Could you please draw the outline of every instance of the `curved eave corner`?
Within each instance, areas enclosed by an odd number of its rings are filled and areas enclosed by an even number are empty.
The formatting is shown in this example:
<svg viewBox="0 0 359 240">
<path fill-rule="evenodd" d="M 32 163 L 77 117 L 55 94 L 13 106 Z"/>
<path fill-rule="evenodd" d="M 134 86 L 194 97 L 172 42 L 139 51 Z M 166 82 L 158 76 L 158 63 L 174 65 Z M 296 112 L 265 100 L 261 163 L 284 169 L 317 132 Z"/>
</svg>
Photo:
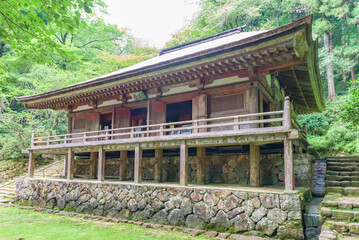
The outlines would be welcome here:
<svg viewBox="0 0 359 240">
<path fill-rule="evenodd" d="M 325 107 L 324 95 L 323 93 L 322 82 L 319 69 L 318 56 L 318 40 L 313 40 L 312 35 L 312 21 L 309 22 L 311 23 L 307 25 L 307 34 L 308 50 L 307 61 L 308 67 L 308 71 L 312 87 L 313 93 L 316 103 L 317 107 L 317 111 L 312 111 L 315 112 L 321 112 Z"/>
</svg>

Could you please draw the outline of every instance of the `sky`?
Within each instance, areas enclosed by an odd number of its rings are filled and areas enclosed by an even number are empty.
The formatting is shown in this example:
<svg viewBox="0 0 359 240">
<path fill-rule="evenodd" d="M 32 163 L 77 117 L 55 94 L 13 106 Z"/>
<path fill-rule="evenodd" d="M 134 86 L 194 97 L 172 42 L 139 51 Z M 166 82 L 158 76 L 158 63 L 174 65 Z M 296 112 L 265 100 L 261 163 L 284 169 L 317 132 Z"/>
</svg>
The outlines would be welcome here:
<svg viewBox="0 0 359 240">
<path fill-rule="evenodd" d="M 198 8 L 194 0 L 116 0 L 103 0 L 108 6 L 108 15 L 104 17 L 107 23 L 115 24 L 121 27 L 125 27 L 130 29 L 134 36 L 142 39 L 151 46 L 154 46 L 160 49 L 164 47 L 165 43 L 170 39 L 171 35 L 180 29 L 185 25 L 186 20 L 190 20 Z"/>
</svg>

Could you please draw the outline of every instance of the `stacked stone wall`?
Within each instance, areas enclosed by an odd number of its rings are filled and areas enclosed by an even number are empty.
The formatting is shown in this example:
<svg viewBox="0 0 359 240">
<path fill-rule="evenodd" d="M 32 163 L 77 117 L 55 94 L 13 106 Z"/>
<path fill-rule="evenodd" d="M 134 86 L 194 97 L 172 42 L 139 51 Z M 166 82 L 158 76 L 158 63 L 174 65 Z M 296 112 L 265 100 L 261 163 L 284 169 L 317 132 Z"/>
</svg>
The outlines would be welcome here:
<svg viewBox="0 0 359 240">
<path fill-rule="evenodd" d="M 189 227 L 202 229 L 243 233 L 247 232 L 252 235 L 260 234 L 283 239 L 303 239 L 302 213 L 303 205 L 303 198 L 298 194 L 249 192 L 225 189 L 216 189 L 207 187 L 195 188 L 128 184 L 104 183 L 84 181 L 80 182 L 63 180 L 31 179 L 19 179 L 16 184 L 16 198 L 19 204 L 50 208 L 58 208 L 62 210 L 79 212 L 116 218 L 130 219 L 155 223 Z"/>
<path fill-rule="evenodd" d="M 4 182 L 15 177 L 16 176 L 20 175 L 20 174 L 25 172 L 27 169 L 27 162 L 18 162 L 14 163 L 11 163 L 13 164 L 3 166 L 0 170 L 0 182 Z"/>
<path fill-rule="evenodd" d="M 215 155 L 208 155 L 206 159 L 206 183 L 227 184 L 237 184 L 243 186 L 249 186 L 249 155 L 245 154 L 219 154 Z M 260 181 L 261 185 L 273 185 L 284 186 L 284 162 L 282 154 L 262 154 L 260 160 Z M 294 154 L 294 169 L 297 181 L 297 186 L 306 187 L 310 187 L 312 175 L 312 156 L 308 154 Z M 179 157 L 163 157 L 163 163 L 162 180 L 170 182 L 179 182 Z M 106 159 L 105 176 L 119 179 L 120 159 L 116 158 Z M 154 171 L 155 157 L 143 157 L 143 180 L 154 180 Z M 75 175 L 89 175 L 90 159 L 79 159 L 75 161 Z M 197 160 L 195 156 L 189 156 L 189 174 L 188 178 L 190 183 L 196 183 L 197 165 Z M 133 179 L 133 158 L 128 158 L 127 177 L 129 180 Z"/>
</svg>

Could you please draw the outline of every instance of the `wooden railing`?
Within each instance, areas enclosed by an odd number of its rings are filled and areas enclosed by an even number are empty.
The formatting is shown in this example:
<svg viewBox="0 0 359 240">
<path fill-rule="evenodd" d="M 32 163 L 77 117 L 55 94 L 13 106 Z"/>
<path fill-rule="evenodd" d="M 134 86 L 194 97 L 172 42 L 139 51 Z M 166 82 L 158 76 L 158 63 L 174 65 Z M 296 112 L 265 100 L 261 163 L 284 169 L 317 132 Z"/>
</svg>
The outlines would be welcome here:
<svg viewBox="0 0 359 240">
<path fill-rule="evenodd" d="M 53 145 L 57 145 L 59 148 L 62 145 L 76 145 L 88 142 L 98 141 L 112 143 L 110 142 L 128 141 L 128 139 L 136 140 L 140 141 L 144 138 L 154 137 L 159 138 L 171 138 L 171 136 L 182 135 L 199 135 L 211 132 L 225 132 L 229 131 L 239 133 L 251 129 L 255 129 L 259 130 L 274 126 L 284 129 L 289 129 L 291 125 L 290 111 L 283 110 L 279 111 L 241 115 L 204 119 L 175 122 L 122 128 L 76 133 L 52 136 L 35 137 L 32 133 L 31 148 L 43 147 Z"/>
</svg>

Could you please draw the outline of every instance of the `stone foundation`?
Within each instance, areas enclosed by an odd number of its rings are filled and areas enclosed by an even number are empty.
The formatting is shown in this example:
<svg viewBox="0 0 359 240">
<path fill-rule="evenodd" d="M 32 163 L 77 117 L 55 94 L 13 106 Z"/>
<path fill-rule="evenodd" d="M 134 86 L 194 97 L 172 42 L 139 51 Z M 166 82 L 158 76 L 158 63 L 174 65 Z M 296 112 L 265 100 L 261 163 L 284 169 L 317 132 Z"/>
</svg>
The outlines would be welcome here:
<svg viewBox="0 0 359 240">
<path fill-rule="evenodd" d="M 264 193 L 258 188 L 258 192 L 251 192 L 225 189 L 220 190 L 213 187 L 206 187 L 156 186 L 148 184 L 141 185 L 117 183 L 105 183 L 85 181 L 80 182 L 63 180 L 37 179 L 24 178 L 17 181 L 16 186 L 16 198 L 19 204 L 50 208 L 57 208 L 67 211 L 73 211 L 109 217 L 147 221 L 155 223 L 211 230 L 236 232 L 256 235 L 262 234 L 283 239 L 303 239 L 302 213 L 303 205 L 303 198 L 298 194 L 272 193 Z"/>
<path fill-rule="evenodd" d="M 242 186 L 248 186 L 249 182 L 249 155 L 245 154 L 217 154 L 206 156 L 206 183 L 229 184 L 238 184 Z M 274 185 L 283 186 L 284 174 L 284 162 L 282 154 L 262 154 L 260 158 L 260 185 Z M 310 187 L 311 177 L 312 179 L 311 155 L 307 154 L 294 154 L 293 159 L 297 186 Z M 162 181 L 179 182 L 179 157 L 164 157 L 163 162 Z M 106 159 L 105 174 L 106 178 L 119 178 L 120 160 L 116 158 Z M 155 157 L 143 157 L 143 180 L 154 180 L 154 171 Z M 90 159 L 77 159 L 75 162 L 75 175 L 82 176 L 89 175 L 90 163 Z M 189 156 L 189 174 L 188 178 L 190 183 L 196 183 L 197 165 L 197 161 L 196 156 Z M 128 158 L 127 169 L 127 179 L 133 180 L 133 158 Z"/>
</svg>

